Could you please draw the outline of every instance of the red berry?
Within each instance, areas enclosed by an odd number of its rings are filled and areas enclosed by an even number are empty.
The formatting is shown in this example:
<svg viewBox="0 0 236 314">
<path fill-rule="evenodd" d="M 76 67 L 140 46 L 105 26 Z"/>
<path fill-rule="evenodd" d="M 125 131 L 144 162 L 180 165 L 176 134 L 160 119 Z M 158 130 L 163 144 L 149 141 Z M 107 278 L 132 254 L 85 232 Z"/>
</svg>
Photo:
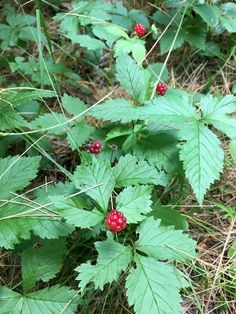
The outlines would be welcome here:
<svg viewBox="0 0 236 314">
<path fill-rule="evenodd" d="M 146 30 L 144 26 L 140 23 L 139 23 L 135 24 L 135 25 L 133 30 L 135 34 L 136 33 L 137 36 L 140 37 L 144 36 L 146 34 Z"/>
<path fill-rule="evenodd" d="M 90 143 L 90 145 L 89 149 L 90 153 L 97 154 L 99 154 L 102 147 L 102 143 L 99 141 L 94 141 Z"/>
<path fill-rule="evenodd" d="M 125 216 L 120 212 L 116 210 L 113 210 L 107 214 L 106 221 L 107 228 L 113 232 L 117 232 L 121 231 L 125 229 L 127 225 Z"/>
<path fill-rule="evenodd" d="M 162 83 L 158 83 L 156 89 L 157 94 L 162 96 L 166 93 L 167 89 L 167 86 L 166 85 Z"/>
</svg>

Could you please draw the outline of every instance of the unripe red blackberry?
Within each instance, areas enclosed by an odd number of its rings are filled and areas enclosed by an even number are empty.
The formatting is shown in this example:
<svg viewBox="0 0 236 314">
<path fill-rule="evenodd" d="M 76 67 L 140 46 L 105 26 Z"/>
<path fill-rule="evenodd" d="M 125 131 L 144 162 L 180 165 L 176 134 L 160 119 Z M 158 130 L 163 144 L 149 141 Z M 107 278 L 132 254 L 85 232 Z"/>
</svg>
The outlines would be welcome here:
<svg viewBox="0 0 236 314">
<path fill-rule="evenodd" d="M 105 221 L 108 229 L 112 231 L 113 232 L 117 232 L 121 231 L 125 229 L 127 225 L 125 216 L 120 212 L 116 210 L 112 210 L 112 211 L 108 213 Z"/>
<path fill-rule="evenodd" d="M 139 23 L 135 24 L 135 25 L 133 30 L 135 34 L 136 33 L 137 36 L 140 37 L 144 36 L 146 34 L 146 30 L 144 26 L 140 23 Z"/>
<path fill-rule="evenodd" d="M 167 86 L 163 83 L 158 83 L 156 89 L 157 94 L 162 96 L 166 93 L 167 89 Z"/>
<path fill-rule="evenodd" d="M 97 154 L 99 154 L 102 147 L 102 143 L 99 141 L 94 141 L 90 143 L 90 145 L 89 149 L 90 153 Z"/>
</svg>

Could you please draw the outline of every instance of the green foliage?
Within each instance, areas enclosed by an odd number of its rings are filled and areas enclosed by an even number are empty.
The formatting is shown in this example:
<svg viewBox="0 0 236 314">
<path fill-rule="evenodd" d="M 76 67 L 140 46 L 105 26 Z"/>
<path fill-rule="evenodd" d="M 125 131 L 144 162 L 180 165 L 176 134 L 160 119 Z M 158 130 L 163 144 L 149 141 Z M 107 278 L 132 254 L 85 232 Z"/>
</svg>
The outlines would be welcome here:
<svg viewBox="0 0 236 314">
<path fill-rule="evenodd" d="M 114 280 L 118 280 L 120 273 L 126 269 L 129 264 L 131 260 L 132 254 L 131 247 L 122 245 L 108 238 L 105 242 L 96 242 L 95 245 L 98 252 L 97 264 L 92 266 L 90 262 L 81 265 L 75 269 L 80 275 L 76 278 L 80 281 L 79 286 L 83 292 L 85 287 L 89 282 L 93 282 L 96 288 L 102 289 L 106 283 L 110 283 Z"/>
<path fill-rule="evenodd" d="M 90 196 L 94 200 L 95 200 L 105 213 L 107 211 L 108 203 L 115 184 L 114 172 L 110 165 L 108 161 L 95 160 L 92 164 L 88 165 L 82 165 L 78 166 L 73 176 L 73 180 L 75 184 L 78 189 L 87 189 L 86 194 Z"/>
<path fill-rule="evenodd" d="M 35 16 L 28 15 L 24 14 L 16 13 L 14 7 L 10 6 L 11 5 L 6 5 L 4 9 L 4 14 L 6 17 L 6 23 L 0 25 L 0 39 L 2 40 L 1 45 L 1 49 L 10 49 L 10 47 L 16 46 L 19 40 L 28 41 L 35 41 L 38 30 L 41 34 L 40 35 L 43 40 L 45 40 L 45 36 L 34 26 L 36 24 L 36 20 Z"/>
<path fill-rule="evenodd" d="M 140 109 L 127 101 L 128 100 L 122 99 L 115 99 L 113 100 L 108 100 L 103 103 L 104 104 L 98 105 L 96 106 L 89 111 L 89 115 L 95 116 L 97 118 L 113 122 L 117 122 L 119 121 L 123 123 L 131 122 L 132 120 L 136 119 L 136 115 L 137 115 Z M 123 113 L 121 116 L 121 112 L 125 112 L 124 116 Z"/>
<path fill-rule="evenodd" d="M 148 184 L 163 185 L 165 186 L 167 182 L 164 173 L 158 172 L 154 166 L 150 165 L 144 160 L 139 160 L 134 156 L 128 154 L 121 157 L 115 167 L 116 187 L 125 187 L 130 185 L 143 184 Z"/>
<path fill-rule="evenodd" d="M 25 5 L 15 9 L 7 4 L 1 14 L 0 39 L 3 73 L 1 80 L 8 88 L 3 87 L 0 92 L 0 157 L 0 173 L 0 246 L 4 254 L 16 256 L 21 263 L 19 273 L 10 284 L 0 288 L 0 307 L 2 313 L 78 313 L 77 306 L 84 301 L 88 304 L 96 289 L 108 288 L 108 294 L 117 287 L 126 293 L 128 304 L 135 313 L 182 313 L 180 291 L 189 287 L 189 281 L 179 270 L 181 263 L 190 264 L 196 257 L 196 242 L 187 235 L 188 223 L 184 215 L 175 208 L 181 205 L 185 191 L 185 177 L 190 184 L 199 204 L 203 204 L 206 193 L 223 172 L 224 154 L 221 144 L 222 133 L 231 139 L 230 152 L 235 160 L 236 121 L 234 115 L 236 108 L 236 97 L 193 93 L 170 87 L 163 97 L 155 93 L 157 83 L 166 81 L 173 76 L 168 69 L 170 52 L 183 47 L 192 56 L 199 52 L 203 60 L 210 56 L 219 57 L 227 66 L 234 51 L 233 35 L 236 31 L 236 5 L 232 3 L 209 3 L 205 1 L 183 1 L 167 0 L 164 7 L 149 18 L 143 11 L 104 1 L 72 1 L 69 11 L 57 1 L 46 3 L 35 2 L 37 17 L 25 14 Z M 127 226 L 122 232 L 110 233 L 106 216 L 113 208 L 125 215 Z M 96 155 L 89 152 L 89 143 L 94 140 L 102 141 L 101 153 Z M 132 31 L 135 23 L 142 23 L 146 29 L 146 35 L 140 38 Z M 49 12 L 58 12 L 48 24 L 42 11 L 49 6 Z M 152 52 L 155 48 L 162 55 L 168 53 L 168 59 L 154 60 Z M 222 49 L 216 39 L 221 33 L 229 46 Z M 74 291 L 64 285 L 78 280 L 79 291 Z M 98 95 L 104 95 L 103 87 L 109 85 L 113 92 L 104 89 L 107 94 L 101 104 Z M 233 243 L 228 252 L 228 258 L 234 259 L 235 248 Z M 72 272 L 74 268 L 78 275 L 76 280 Z M 229 273 L 234 273 L 234 261 Z M 232 48 L 230 58 L 225 54 Z"/>
<path fill-rule="evenodd" d="M 39 166 L 40 161 L 41 157 L 25 157 L 16 156 L 12 157 L 7 157 L 3 159 L 0 159 L 0 198 L 5 199 L 11 197 L 13 197 L 13 193 L 22 189 L 26 187 L 36 176 Z"/>
<path fill-rule="evenodd" d="M 168 314 L 175 313 L 182 313 L 182 308 L 180 304 L 182 300 L 178 291 L 180 287 L 179 283 L 172 268 L 168 265 L 158 262 L 153 258 L 141 256 L 138 254 L 135 255 L 136 267 L 131 269 L 126 281 L 127 297 L 130 305 L 134 305 L 134 309 L 136 313 L 142 313 L 147 312 L 152 314 L 157 313 L 164 313 Z"/>
<path fill-rule="evenodd" d="M 62 197 L 58 196 L 51 196 L 50 198 L 54 204 L 61 216 L 70 224 L 77 227 L 84 228 L 89 228 L 97 225 L 101 223 L 104 217 L 104 215 L 96 209 L 96 208 L 91 211 L 84 210 L 80 208 L 81 204 L 77 205 L 76 201 L 70 200 L 66 200 Z"/>
<path fill-rule="evenodd" d="M 116 66 L 117 78 L 119 81 L 122 87 L 124 87 L 131 96 L 133 97 L 135 101 L 137 101 L 141 103 L 145 100 L 145 97 L 147 92 L 147 88 L 148 78 L 145 72 L 134 62 L 132 58 L 127 55 L 122 55 L 124 56 L 120 56 L 117 60 Z"/>
<path fill-rule="evenodd" d="M 169 206 L 163 207 L 165 206 L 157 205 L 153 207 L 153 211 L 149 214 L 151 215 L 156 219 L 160 219 L 161 221 L 160 225 L 169 226 L 173 226 L 178 230 L 182 230 L 187 231 L 188 229 L 188 223 L 186 218 L 177 210 Z"/>
<path fill-rule="evenodd" d="M 127 220 L 127 223 L 136 223 L 145 219 L 144 213 L 145 215 L 148 213 L 152 210 L 150 206 L 152 205 L 151 196 L 152 189 L 148 186 L 138 186 L 138 185 L 134 187 L 128 187 L 123 190 L 117 197 L 116 201 L 117 203 L 117 210 L 118 210 L 123 213 Z"/>
<path fill-rule="evenodd" d="M 204 196 L 211 183 L 218 179 L 223 169 L 224 153 L 220 145 L 220 142 L 214 133 L 201 123 L 197 122 L 189 126 L 187 126 L 181 130 L 182 139 L 187 142 L 181 146 L 180 158 L 183 162 L 184 169 L 198 201 L 201 205 L 202 204 Z"/>
<path fill-rule="evenodd" d="M 236 111 L 236 97 L 228 95 L 220 99 L 216 98 L 211 95 L 207 95 L 201 99 L 201 106 L 203 114 L 203 121 L 208 124 L 211 124 L 232 139 L 236 137 L 236 120 L 230 114 Z"/>
<path fill-rule="evenodd" d="M 72 314 L 76 312 L 77 305 L 80 299 L 77 295 L 76 291 L 64 286 L 65 287 L 60 287 L 58 284 L 49 288 L 47 288 L 28 294 L 22 295 L 9 289 L 5 287 L 0 287 L 0 304 L 2 313 L 32 313 L 39 314 L 43 312 L 46 313 L 58 313 L 66 310 L 67 314 Z"/>
<path fill-rule="evenodd" d="M 25 249 L 21 255 L 22 271 L 23 286 L 25 293 L 35 286 L 36 281 L 41 280 L 44 282 L 46 282 L 53 278 L 58 272 L 61 268 L 66 247 L 65 246 L 65 241 L 62 239 L 58 240 L 44 240 L 42 246 L 38 247 L 29 248 Z"/>
<path fill-rule="evenodd" d="M 191 259 L 196 256 L 194 249 L 195 247 L 195 242 L 186 235 L 180 230 L 175 230 L 171 227 L 160 226 L 160 220 L 155 220 L 150 217 L 145 220 L 139 227 L 136 232 L 139 234 L 139 239 L 136 243 L 137 250 L 141 251 L 152 257 L 157 258 L 160 260 L 186 260 Z"/>
<path fill-rule="evenodd" d="M 25 203 L 18 199 L 17 199 L 10 203 L 9 204 L 5 203 L 1 204 L 0 211 L 0 246 L 9 249 L 13 249 L 14 245 L 18 243 L 23 239 L 30 239 L 31 233 L 42 238 L 53 239 L 59 238 L 61 236 L 66 236 L 71 233 L 74 229 L 72 226 L 61 221 L 57 215 L 48 208 L 46 206 L 45 210 L 42 205 L 36 205 L 33 208 L 31 202 Z M 37 210 L 39 213 L 38 215 Z"/>
</svg>

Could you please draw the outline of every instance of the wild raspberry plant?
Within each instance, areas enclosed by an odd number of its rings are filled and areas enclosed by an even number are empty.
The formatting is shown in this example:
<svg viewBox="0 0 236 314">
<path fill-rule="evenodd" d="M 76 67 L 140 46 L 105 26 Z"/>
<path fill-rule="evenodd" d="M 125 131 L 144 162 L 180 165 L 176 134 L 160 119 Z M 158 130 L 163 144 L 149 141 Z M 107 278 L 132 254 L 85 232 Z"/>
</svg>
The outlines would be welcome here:
<svg viewBox="0 0 236 314">
<path fill-rule="evenodd" d="M 14 251 L 21 258 L 21 277 L 16 292 L 4 286 L 0 287 L 0 305 L 2 313 L 20 312 L 44 312 L 49 313 L 76 312 L 77 305 L 83 302 L 89 288 L 102 289 L 109 284 L 114 284 L 121 278 L 125 278 L 126 293 L 129 305 L 134 307 L 135 313 L 182 313 L 180 290 L 189 284 L 175 265 L 188 262 L 195 258 L 195 242 L 184 232 L 175 227 L 166 226 L 158 217 L 160 210 L 154 204 L 159 195 L 155 192 L 162 186 L 166 186 L 179 167 L 183 167 L 198 200 L 201 204 L 206 191 L 219 174 L 223 166 L 223 153 L 219 141 L 209 125 L 214 126 L 231 138 L 235 138 L 235 120 L 229 115 L 236 109 L 235 98 L 231 96 L 193 95 L 180 90 L 165 89 L 160 81 L 164 82 L 162 64 L 155 64 L 145 68 L 139 65 L 145 55 L 145 41 L 132 36 L 133 19 L 127 34 L 119 25 L 94 25 L 91 19 L 84 20 L 80 26 L 84 26 L 90 35 L 77 34 L 78 27 L 68 32 L 67 25 L 75 25 L 79 17 L 66 15 L 60 27 L 73 43 L 94 51 L 111 48 L 115 41 L 116 71 L 117 80 L 130 95 L 129 99 L 115 99 L 107 101 L 88 111 L 86 106 L 80 99 L 64 94 L 61 102 L 65 115 L 55 112 L 42 114 L 29 120 L 17 110 L 20 106 L 43 97 L 56 97 L 55 93 L 43 90 L 3 91 L 0 116 L 2 136 L 14 135 L 13 128 L 19 133 L 40 131 L 54 137 L 66 138 L 71 149 L 80 152 L 81 162 L 73 175 L 60 168 L 72 181 L 48 186 L 35 192 L 27 198 L 17 195 L 36 177 L 40 162 L 40 157 L 8 157 L 0 159 L 0 196 L 3 201 L 0 208 L 0 246 Z M 38 290 L 38 283 L 46 283 L 58 274 L 68 253 L 66 239 L 72 235 L 73 242 L 80 242 L 79 234 L 91 239 L 90 246 L 94 241 L 98 257 L 78 264 L 75 270 L 78 274 L 78 291 L 65 286 L 56 285 Z M 86 123 L 85 115 L 91 115 L 105 121 L 105 127 L 97 130 Z M 100 3 L 87 5 L 75 13 L 92 16 Z M 103 13 L 113 22 L 113 13 L 104 9 Z M 125 52 L 131 53 L 134 59 L 127 55 L 122 55 L 125 46 Z M 99 144 L 90 141 L 100 138 Z M 92 38 L 91 31 L 100 39 Z M 81 151 L 90 150 L 90 155 Z M 157 91 L 164 97 L 157 97 Z M 130 16 L 136 12 L 129 12 Z"/>
<path fill-rule="evenodd" d="M 72 149 L 80 151 L 81 161 L 73 175 L 69 174 L 71 181 L 38 191 L 28 198 L 15 197 L 14 202 L 5 202 L 12 199 L 12 194 L 24 189 L 36 176 L 40 161 L 39 157 L 9 157 L 0 159 L 0 198 L 6 201 L 0 206 L 0 245 L 6 249 L 12 249 L 23 240 L 29 240 L 32 234 L 40 240 L 42 247 L 35 251 L 33 238 L 26 249 L 20 247 L 16 252 L 21 258 L 22 291 L 14 292 L 6 287 L 1 287 L 0 306 L 7 312 L 11 312 L 17 300 L 17 311 L 24 311 L 30 302 L 33 308 L 44 306 L 46 298 L 54 312 L 61 311 L 69 302 L 71 311 L 75 311 L 76 307 L 86 296 L 87 289 L 93 284 L 96 289 L 103 289 L 106 284 L 112 284 L 120 278 L 126 276 L 125 286 L 128 303 L 133 306 L 136 313 L 153 312 L 173 313 L 173 307 L 177 313 L 181 313 L 181 301 L 180 290 L 187 286 L 185 278 L 171 262 L 190 262 L 195 256 L 195 242 L 182 231 L 165 225 L 158 218 L 158 209 L 153 204 L 153 199 L 158 199 L 158 190 L 160 186 L 166 186 L 176 171 L 175 167 L 183 162 L 183 167 L 199 203 L 203 203 L 203 197 L 212 182 L 218 177 L 223 166 L 223 152 L 218 138 L 207 125 L 211 124 L 230 137 L 235 137 L 235 119 L 228 115 L 236 109 L 235 96 L 227 96 L 218 98 L 211 95 L 200 95 L 196 97 L 181 90 L 168 89 L 162 97 L 156 94 L 157 81 L 153 78 L 153 72 L 136 64 L 130 56 L 125 55 L 117 59 L 116 68 L 116 76 L 120 83 L 132 97 L 134 101 L 123 99 L 109 100 L 88 110 L 81 100 L 64 94 L 60 102 L 68 115 L 52 114 L 44 114 L 26 124 L 24 118 L 15 120 L 16 128 L 25 126 L 31 129 L 61 136 L 65 134 Z M 40 279 L 46 282 L 56 276 L 63 264 L 63 257 L 66 253 L 66 237 L 81 233 L 86 230 L 88 238 L 92 234 L 98 256 L 96 261 L 83 262 L 76 267 L 79 290 L 75 291 L 65 287 L 54 286 L 32 292 Z M 18 102 L 31 99 L 36 99 L 40 96 L 53 97 L 54 93 L 42 90 L 27 91 L 21 90 L 16 94 L 5 90 L 2 95 L 16 106 Z M 117 228 L 117 216 L 111 232 L 106 227 L 112 225 L 105 220 L 114 208 L 122 214 L 123 222 L 120 232 Z M 104 128 L 97 130 L 86 124 L 84 113 L 107 121 Z M 91 143 L 92 138 L 98 138 L 103 147 L 99 154 L 92 154 L 83 149 L 84 142 Z M 8 126 L 2 132 L 5 136 L 15 134 L 7 131 Z M 117 146 L 115 159 L 111 145 Z M 71 132 L 66 133 L 65 125 L 69 125 Z M 78 137 L 82 130 L 84 138 Z M 44 253 L 51 247 L 50 254 Z M 4 123 L 13 123 L 11 119 Z M 35 204 L 32 209 L 32 198 Z"/>
</svg>

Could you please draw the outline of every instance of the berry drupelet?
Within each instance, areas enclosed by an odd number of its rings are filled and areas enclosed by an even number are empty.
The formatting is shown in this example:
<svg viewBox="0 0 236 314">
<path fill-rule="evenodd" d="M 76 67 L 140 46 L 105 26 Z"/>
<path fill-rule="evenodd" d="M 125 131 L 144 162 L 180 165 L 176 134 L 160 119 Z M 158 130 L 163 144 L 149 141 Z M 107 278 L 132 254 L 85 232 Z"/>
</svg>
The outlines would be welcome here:
<svg viewBox="0 0 236 314">
<path fill-rule="evenodd" d="M 127 228 L 126 227 L 127 225 L 125 216 L 120 212 L 116 210 L 112 210 L 112 211 L 108 213 L 105 221 L 108 229 L 112 231 L 113 232 L 118 232 L 123 230 Z"/>
<path fill-rule="evenodd" d="M 102 143 L 99 141 L 94 141 L 90 143 L 89 149 L 90 153 L 95 154 L 99 154 L 102 147 Z"/>
<path fill-rule="evenodd" d="M 166 85 L 162 83 L 158 83 L 156 89 L 157 94 L 162 96 L 166 93 L 167 89 L 167 86 Z"/>
<path fill-rule="evenodd" d="M 140 23 L 139 23 L 135 24 L 135 25 L 133 30 L 135 34 L 136 33 L 137 36 L 140 37 L 144 36 L 146 34 L 146 30 L 144 26 Z"/>
</svg>

